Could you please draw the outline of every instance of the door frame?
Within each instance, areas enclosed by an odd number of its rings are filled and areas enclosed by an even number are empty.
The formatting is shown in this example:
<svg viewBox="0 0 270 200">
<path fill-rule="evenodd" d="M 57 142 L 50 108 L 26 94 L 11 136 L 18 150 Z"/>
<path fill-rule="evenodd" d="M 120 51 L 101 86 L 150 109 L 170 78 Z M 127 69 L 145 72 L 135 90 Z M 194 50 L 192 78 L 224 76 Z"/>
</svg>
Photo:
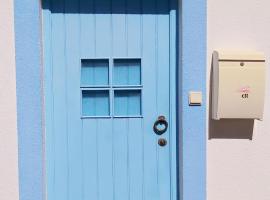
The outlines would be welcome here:
<svg viewBox="0 0 270 200">
<path fill-rule="evenodd" d="M 177 67 L 176 72 L 177 75 L 176 80 L 170 80 L 176 84 L 177 91 L 175 92 L 176 107 L 174 115 L 175 117 L 177 143 L 172 145 L 178 148 L 171 154 L 177 168 L 172 175 L 173 181 L 178 183 L 178 190 L 172 192 L 173 199 L 182 200 L 206 200 L 206 100 L 206 0 L 179 0 L 178 5 L 178 10 L 174 12 L 177 17 L 175 22 L 177 25 L 175 30 L 170 30 L 176 34 L 176 42 L 170 45 L 176 47 L 171 49 L 176 55 L 176 60 L 170 62 L 175 62 Z M 45 153 L 44 97 L 43 78 L 42 35 L 42 17 L 41 0 L 14 0 L 15 40 L 16 66 L 17 104 L 19 173 L 19 192 L 20 200 L 46 200 Z M 188 105 L 188 92 L 192 90 L 202 91 L 204 102 L 202 106 L 192 107 Z"/>
</svg>

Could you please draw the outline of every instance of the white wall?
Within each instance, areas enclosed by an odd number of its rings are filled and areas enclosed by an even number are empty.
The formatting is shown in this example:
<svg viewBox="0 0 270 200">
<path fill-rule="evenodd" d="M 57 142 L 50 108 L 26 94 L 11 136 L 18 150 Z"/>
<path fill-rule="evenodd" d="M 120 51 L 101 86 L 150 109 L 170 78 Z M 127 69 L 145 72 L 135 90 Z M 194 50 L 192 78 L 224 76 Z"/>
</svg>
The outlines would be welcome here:
<svg viewBox="0 0 270 200">
<path fill-rule="evenodd" d="M 217 122 L 210 120 L 209 125 L 209 135 L 212 139 L 208 140 L 207 181 L 207 186 L 208 200 L 270 200 L 270 80 L 270 71 L 268 68 L 267 77 L 268 75 L 266 98 L 265 113 L 263 122 L 255 121 L 253 128 L 253 121 L 247 120 L 229 120 Z M 270 57 L 270 0 L 264 0 L 257 1 L 251 0 L 208 0 L 208 89 L 209 89 L 211 61 L 211 54 L 214 49 L 234 49 L 239 50 L 243 49 L 264 51 L 267 57 L 267 66 L 269 69 Z"/>
<path fill-rule="evenodd" d="M 18 200 L 18 170 L 17 137 L 16 110 L 16 106 L 15 63 L 14 37 L 13 0 L 0 0 L 0 200 Z"/>
</svg>

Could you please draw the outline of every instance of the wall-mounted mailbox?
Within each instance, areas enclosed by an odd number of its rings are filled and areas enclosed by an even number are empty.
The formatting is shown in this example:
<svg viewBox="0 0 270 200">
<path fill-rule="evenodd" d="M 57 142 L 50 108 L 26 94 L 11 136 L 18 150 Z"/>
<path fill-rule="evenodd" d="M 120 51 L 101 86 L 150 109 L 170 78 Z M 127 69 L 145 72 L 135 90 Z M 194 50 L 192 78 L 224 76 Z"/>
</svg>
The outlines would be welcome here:
<svg viewBox="0 0 270 200">
<path fill-rule="evenodd" d="M 262 120 L 263 116 L 265 88 L 265 75 L 266 73 L 265 58 L 263 54 L 259 52 L 237 53 L 221 51 L 214 51 L 213 56 L 212 96 L 212 118 L 216 120 L 229 118 L 242 119 L 257 119 Z"/>
</svg>

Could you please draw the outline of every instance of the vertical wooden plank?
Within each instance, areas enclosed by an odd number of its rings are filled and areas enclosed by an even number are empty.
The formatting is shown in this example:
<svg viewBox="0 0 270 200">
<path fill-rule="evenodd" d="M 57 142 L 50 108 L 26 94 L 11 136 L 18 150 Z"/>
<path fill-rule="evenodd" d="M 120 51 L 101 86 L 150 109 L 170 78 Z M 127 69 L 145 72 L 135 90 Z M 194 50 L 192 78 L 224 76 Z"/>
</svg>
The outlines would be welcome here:
<svg viewBox="0 0 270 200">
<path fill-rule="evenodd" d="M 171 143 L 170 132 L 171 128 L 170 119 L 170 112 L 169 108 L 170 102 L 170 56 L 170 39 L 169 12 L 169 0 L 157 0 L 157 11 L 156 22 L 157 24 L 156 31 L 157 53 L 156 51 L 157 63 L 157 89 L 158 87 L 157 99 L 159 100 L 158 105 L 158 111 L 159 115 L 163 115 L 169 123 L 169 127 L 167 131 L 161 136 L 167 140 L 167 145 L 164 147 L 158 147 L 158 183 L 160 199 L 168 198 L 170 195 L 170 190 L 171 186 L 170 181 L 171 170 L 170 165 L 170 147 Z"/>
<path fill-rule="evenodd" d="M 82 146 L 83 150 L 83 200 L 94 199 L 99 200 L 99 196 L 98 171 L 98 141 L 97 119 L 82 119 L 82 124 L 83 142 Z M 95 38 L 96 33 L 95 26 L 95 0 L 80 0 L 80 58 L 84 58 L 86 59 L 91 58 L 95 58 L 96 45 Z"/>
<path fill-rule="evenodd" d="M 64 29 L 66 34 L 64 48 L 65 46 L 65 65 L 66 69 L 65 73 L 66 79 L 66 92 L 65 97 L 67 102 L 66 105 L 67 118 L 68 148 L 69 181 L 68 194 L 69 199 L 82 199 L 82 193 L 83 184 L 82 179 L 83 175 L 82 164 L 83 160 L 82 155 L 82 135 L 80 113 L 80 105 L 81 103 L 79 98 L 80 96 L 80 61 L 79 57 L 80 49 L 80 36 L 79 5 L 78 1 L 69 0 L 65 0 L 65 25 Z"/>
<path fill-rule="evenodd" d="M 95 50 L 95 17 L 94 12 L 95 0 L 80 0 L 80 46 L 81 58 L 94 58 Z"/>
<path fill-rule="evenodd" d="M 143 152 L 143 135 L 142 118 L 130 118 L 129 121 L 129 135 L 128 139 L 129 165 L 129 200 L 138 200 L 143 199 Z M 127 40 L 128 44 L 127 49 L 128 55 L 126 56 L 133 58 L 138 58 L 141 60 L 141 27 L 141 1 L 127 0 L 127 25 L 128 23 L 127 32 Z M 139 84 L 139 80 L 141 80 L 141 73 L 131 68 L 135 67 L 128 65 L 129 69 L 129 75 L 131 74 L 132 77 L 128 77 L 129 83 L 131 79 L 132 80 L 136 80 L 135 83 Z M 130 110 L 134 106 L 136 102 L 129 102 Z M 142 101 L 142 98 L 139 100 Z M 142 104 L 140 101 L 140 105 Z"/>
<path fill-rule="evenodd" d="M 111 48 L 110 50 L 111 38 L 111 28 L 110 23 L 111 17 L 110 12 L 111 14 L 111 1 L 109 0 L 95 0 L 95 28 L 96 34 L 95 32 L 96 40 L 96 57 L 99 58 L 109 58 L 110 56 Z"/>
<path fill-rule="evenodd" d="M 82 123 L 83 123 L 82 130 L 83 128 L 83 183 L 83 200 L 94 199 L 99 200 L 99 185 L 98 176 L 99 172 L 98 165 L 98 150 L 97 152 L 98 146 L 98 129 L 97 120 L 95 119 L 84 119 Z"/>
<path fill-rule="evenodd" d="M 143 50 L 142 65 L 144 86 L 143 91 L 143 95 L 144 118 L 145 131 L 144 134 L 144 199 L 159 199 L 158 185 L 157 156 L 157 137 L 154 133 L 152 129 L 153 124 L 157 117 L 157 104 L 156 77 L 155 73 L 156 67 L 156 41 L 155 39 L 156 35 L 155 12 L 156 14 L 155 5 L 155 0 L 151 0 L 147 1 L 143 1 L 143 32 L 142 30 L 143 38 Z"/>
<path fill-rule="evenodd" d="M 123 199 L 128 199 L 129 191 L 129 185 L 128 174 L 129 170 L 128 155 L 128 124 L 127 119 L 113 119 L 113 125 L 114 129 L 113 134 L 114 138 L 113 142 L 114 168 L 114 199 L 125 200 Z M 126 26 L 126 0 L 116 0 L 112 2 L 112 26 L 113 30 L 112 35 L 113 43 L 112 51 L 113 49 L 112 56 L 114 58 L 124 58 L 127 56 L 127 52 L 126 47 L 127 47 Z M 113 70 L 114 74 L 116 72 Z"/>
<path fill-rule="evenodd" d="M 125 200 L 123 199 L 128 199 L 128 177 L 127 179 L 128 173 L 128 154 L 127 156 L 128 150 L 127 152 L 128 146 L 127 138 L 128 127 L 126 121 L 126 119 L 114 119 L 113 139 L 114 167 L 114 199 Z"/>
<path fill-rule="evenodd" d="M 68 186 L 69 182 L 68 173 L 68 151 L 67 130 L 66 115 L 67 117 L 66 108 L 66 83 L 65 76 L 63 77 L 65 73 L 65 56 L 64 52 L 65 40 L 65 29 L 64 22 L 65 24 L 64 15 L 64 0 L 59 0 L 55 1 L 52 1 L 52 12 L 56 12 L 52 14 L 52 54 L 53 74 L 53 78 L 54 110 L 54 133 L 55 147 L 54 145 L 55 153 L 54 180 L 53 182 L 54 186 L 53 199 L 68 199 Z"/>
<path fill-rule="evenodd" d="M 170 69 L 170 43 L 169 45 L 170 40 L 169 33 L 170 35 L 169 27 L 170 29 L 169 20 L 169 11 L 168 4 L 169 4 L 168 0 L 156 0 L 157 2 L 157 10 L 158 14 L 156 16 L 156 38 L 157 48 L 156 52 L 157 62 L 156 70 L 157 74 L 157 86 L 158 90 L 157 95 L 157 99 L 159 99 L 158 108 L 158 112 L 168 118 L 169 118 L 169 106 L 168 108 L 169 100 L 170 96 L 169 95 L 170 90 L 169 86 L 170 80 L 169 81 L 170 73 L 169 75 Z"/>
<path fill-rule="evenodd" d="M 126 15 L 127 23 L 127 39 L 128 45 L 127 49 L 128 53 L 128 57 L 135 58 L 140 58 L 141 56 L 141 45 L 140 40 L 141 34 L 140 25 L 141 7 L 141 3 L 140 1 L 126 0 L 127 8 L 127 17 Z"/>
<path fill-rule="evenodd" d="M 106 200 L 112 198 L 113 194 L 113 168 L 112 164 L 113 162 L 112 157 L 113 159 L 112 150 L 112 123 L 111 119 L 97 119 L 98 127 L 98 163 L 99 193 L 99 200 Z M 110 16 L 111 10 L 111 0 L 95 0 L 95 11 L 96 41 L 96 57 L 103 58 L 109 58 L 111 54 L 111 14 Z"/>
<path fill-rule="evenodd" d="M 126 4 L 125 0 L 113 0 L 112 3 L 112 25 L 113 33 L 112 31 L 113 43 L 113 58 L 121 58 L 125 57 L 126 53 L 126 15 L 125 17 L 126 9 Z"/>
<path fill-rule="evenodd" d="M 113 119 L 114 129 L 114 181 L 115 185 L 114 190 L 114 199 L 129 199 L 129 188 L 130 190 L 129 181 L 129 154 L 128 156 L 129 140 L 128 142 L 129 128 L 128 119 Z M 113 17 L 112 21 L 113 33 L 113 58 L 123 58 L 127 57 L 127 35 L 126 4 L 126 0 L 118 0 L 112 2 L 112 7 Z M 113 71 L 115 74 L 116 72 L 114 69 Z"/>
<path fill-rule="evenodd" d="M 98 119 L 83 119 L 83 157 L 84 185 L 83 192 L 84 190 L 84 199 L 95 199 L 100 200 L 100 187 L 105 187 L 100 184 L 100 166 L 99 156 L 100 154 L 99 149 L 100 135 L 99 137 L 100 132 L 99 128 Z M 86 1 L 88 0 L 82 0 L 81 3 L 81 58 L 96 58 L 96 52 L 97 48 L 96 35 L 98 34 L 96 30 L 96 16 L 95 12 L 96 8 L 96 1 L 94 0 Z"/>
<path fill-rule="evenodd" d="M 99 199 L 102 200 L 108 199 L 112 198 L 113 194 L 113 173 L 112 168 L 113 170 L 112 161 L 112 126 L 111 119 L 97 119 L 97 139 L 98 144 L 97 148 L 98 160 L 98 185 L 99 193 L 98 191 Z"/>
<path fill-rule="evenodd" d="M 129 119 L 129 151 L 128 149 L 129 155 L 129 183 L 129 199 L 132 200 L 142 200 L 143 198 L 143 141 L 142 143 L 143 138 L 143 134 L 142 119 L 140 118 L 133 118 Z"/>
</svg>

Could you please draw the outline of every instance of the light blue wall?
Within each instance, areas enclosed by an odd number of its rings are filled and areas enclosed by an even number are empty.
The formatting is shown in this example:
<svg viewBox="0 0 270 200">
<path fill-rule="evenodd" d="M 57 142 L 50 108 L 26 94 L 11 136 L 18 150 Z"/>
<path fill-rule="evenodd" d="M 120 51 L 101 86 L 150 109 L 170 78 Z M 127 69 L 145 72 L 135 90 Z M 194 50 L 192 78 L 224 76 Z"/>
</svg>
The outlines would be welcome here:
<svg viewBox="0 0 270 200">
<path fill-rule="evenodd" d="M 180 97 L 180 104 L 182 104 L 182 109 L 180 105 L 179 117 L 180 123 L 180 156 L 180 169 L 182 171 L 180 195 L 183 200 L 202 200 L 206 199 L 206 21 L 207 23 L 206 14 L 206 0 L 182 0 L 182 5 L 180 13 L 183 13 L 180 17 L 180 32 L 181 30 L 180 44 L 183 50 L 179 52 L 180 56 L 180 77 L 182 77 L 180 80 L 181 89 L 179 93 Z M 196 106 L 190 107 L 188 104 L 188 95 L 189 91 L 202 91 L 204 101 L 202 106 Z"/>
<path fill-rule="evenodd" d="M 182 0 L 182 5 L 180 13 L 180 22 L 179 59 L 180 67 L 179 72 L 180 76 L 179 85 L 179 125 L 180 133 L 179 137 L 180 161 L 180 167 L 179 172 L 181 173 L 180 184 L 180 196 L 182 200 L 206 200 L 206 136 L 205 132 L 206 118 L 205 98 L 206 76 L 206 0 Z M 14 0 L 15 4 L 16 63 L 18 126 L 19 150 L 20 196 L 20 200 L 39 200 L 44 199 L 43 153 L 42 106 L 42 88 L 41 35 L 41 26 L 39 1 L 27 0 Z M 202 91 L 204 96 L 204 104 L 200 107 L 188 107 L 188 90 L 195 90 Z"/>
<path fill-rule="evenodd" d="M 42 125 L 42 87 L 41 46 L 40 30 L 41 26 L 40 20 L 39 1 L 29 0 L 14 0 L 15 22 L 15 35 L 16 57 L 16 73 L 17 95 L 17 109 L 18 131 L 19 165 L 19 184 L 20 200 L 41 200 L 43 197 L 43 148 Z"/>
</svg>

